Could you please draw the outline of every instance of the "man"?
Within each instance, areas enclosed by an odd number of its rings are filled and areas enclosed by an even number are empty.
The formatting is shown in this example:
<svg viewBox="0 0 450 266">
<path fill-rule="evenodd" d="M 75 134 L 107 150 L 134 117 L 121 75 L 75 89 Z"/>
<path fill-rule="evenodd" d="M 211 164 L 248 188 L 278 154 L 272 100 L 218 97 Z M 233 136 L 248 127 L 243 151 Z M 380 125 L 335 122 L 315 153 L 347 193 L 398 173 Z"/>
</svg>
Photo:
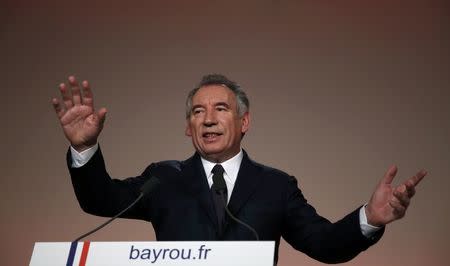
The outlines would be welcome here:
<svg viewBox="0 0 450 266">
<path fill-rule="evenodd" d="M 226 188 L 222 188 L 220 196 L 224 197 L 230 212 L 239 219 L 255 229 L 261 240 L 276 240 L 275 260 L 277 260 L 279 243 L 281 236 L 296 249 L 322 262 L 335 263 L 348 261 L 380 239 L 386 224 L 403 217 L 412 197 L 415 193 L 415 187 L 427 173 L 423 169 L 397 187 L 392 187 L 391 183 L 398 169 L 392 166 L 378 184 L 367 205 L 359 208 L 333 224 L 317 214 L 314 208 L 307 203 L 297 185 L 296 179 L 281 171 L 257 163 L 251 160 L 240 144 L 250 125 L 249 101 L 240 86 L 221 75 L 206 75 L 197 87 L 189 93 L 186 103 L 186 135 L 190 137 L 197 152 L 186 161 L 166 161 L 151 164 L 140 176 L 123 180 L 111 179 L 106 170 L 101 151 L 97 143 L 106 115 L 106 109 L 94 110 L 93 97 L 88 81 L 81 82 L 83 94 L 75 77 L 69 77 L 69 86 L 60 83 L 63 104 L 55 97 L 52 102 L 65 134 L 71 145 L 67 158 L 75 192 L 82 209 L 89 213 L 104 216 L 113 216 L 123 209 L 136 198 L 142 185 L 153 176 L 160 180 L 160 184 L 151 195 L 127 212 L 122 217 L 141 219 L 152 222 L 158 240 L 255 240 L 252 232 L 226 215 L 215 193 L 220 180 L 225 179 Z"/>
</svg>

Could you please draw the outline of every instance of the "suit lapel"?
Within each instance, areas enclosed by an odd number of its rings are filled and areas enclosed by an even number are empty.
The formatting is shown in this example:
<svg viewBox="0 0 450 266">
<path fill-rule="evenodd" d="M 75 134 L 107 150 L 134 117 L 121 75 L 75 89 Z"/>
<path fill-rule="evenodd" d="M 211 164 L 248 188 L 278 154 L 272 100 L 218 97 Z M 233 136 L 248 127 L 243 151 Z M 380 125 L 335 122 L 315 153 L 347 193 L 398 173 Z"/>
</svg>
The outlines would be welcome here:
<svg viewBox="0 0 450 266">
<path fill-rule="evenodd" d="M 196 154 L 184 162 L 183 173 L 183 179 L 187 189 L 198 201 L 203 210 L 206 212 L 211 222 L 217 230 L 218 226 L 217 219 L 206 176 L 201 161 L 200 157 L 197 152 Z M 259 173 L 261 169 L 250 160 L 246 152 L 244 150 L 244 155 L 240 166 L 238 174 L 228 206 L 230 212 L 236 215 L 255 191 L 261 180 Z"/>
<path fill-rule="evenodd" d="M 239 211 L 246 202 L 255 191 L 261 180 L 259 173 L 260 169 L 250 160 L 246 152 L 243 150 L 244 154 L 238 174 L 228 206 L 229 210 L 234 214 L 237 215 Z"/>
<path fill-rule="evenodd" d="M 185 161 L 185 165 L 183 173 L 185 176 L 182 178 L 186 181 L 185 184 L 187 189 L 198 201 L 203 210 L 206 212 L 211 221 L 215 225 L 215 229 L 218 226 L 210 191 L 206 176 L 201 161 L 200 157 L 197 152 L 195 155 Z"/>
</svg>

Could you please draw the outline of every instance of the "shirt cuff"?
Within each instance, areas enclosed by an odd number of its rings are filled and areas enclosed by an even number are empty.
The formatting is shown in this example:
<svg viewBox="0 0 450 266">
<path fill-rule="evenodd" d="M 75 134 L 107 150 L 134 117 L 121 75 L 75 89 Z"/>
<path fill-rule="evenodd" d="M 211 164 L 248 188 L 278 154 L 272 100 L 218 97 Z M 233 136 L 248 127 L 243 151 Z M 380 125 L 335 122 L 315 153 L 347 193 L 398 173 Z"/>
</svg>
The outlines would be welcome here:
<svg viewBox="0 0 450 266">
<path fill-rule="evenodd" d="M 369 224 L 368 224 L 366 215 L 365 210 L 367 204 L 364 205 L 364 206 L 360 208 L 359 214 L 360 228 L 362 233 L 365 237 L 370 238 L 376 232 L 382 228 L 380 227 L 373 226 Z"/>
<path fill-rule="evenodd" d="M 92 157 L 98 149 L 99 146 L 97 142 L 95 145 L 81 152 L 76 151 L 71 145 L 70 148 L 72 159 L 72 165 L 71 163 L 72 168 L 77 168 L 81 167 L 87 163 Z"/>
</svg>

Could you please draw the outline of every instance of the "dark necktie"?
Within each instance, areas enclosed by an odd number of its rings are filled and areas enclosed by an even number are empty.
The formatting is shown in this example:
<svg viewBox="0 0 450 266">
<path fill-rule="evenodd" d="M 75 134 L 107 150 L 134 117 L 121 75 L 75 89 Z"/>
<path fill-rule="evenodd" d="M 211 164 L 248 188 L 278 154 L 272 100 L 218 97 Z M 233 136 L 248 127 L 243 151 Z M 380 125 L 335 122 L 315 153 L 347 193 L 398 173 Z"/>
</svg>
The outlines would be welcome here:
<svg viewBox="0 0 450 266">
<path fill-rule="evenodd" d="M 218 229 L 219 237 L 221 237 L 223 233 L 225 222 L 225 208 L 227 200 L 227 189 L 225 181 L 223 177 L 224 169 L 220 164 L 216 164 L 212 170 L 213 175 L 212 180 L 213 178 L 213 183 L 211 188 L 211 192 L 218 221 Z"/>
</svg>

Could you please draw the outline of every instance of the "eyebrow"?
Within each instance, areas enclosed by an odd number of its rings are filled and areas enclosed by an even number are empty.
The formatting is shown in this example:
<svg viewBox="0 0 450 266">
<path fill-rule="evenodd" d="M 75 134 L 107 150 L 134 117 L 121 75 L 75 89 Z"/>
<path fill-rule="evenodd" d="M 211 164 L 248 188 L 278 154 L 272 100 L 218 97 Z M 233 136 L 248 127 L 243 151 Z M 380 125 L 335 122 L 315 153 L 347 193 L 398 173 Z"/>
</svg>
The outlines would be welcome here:
<svg viewBox="0 0 450 266">
<path fill-rule="evenodd" d="M 191 111 L 197 108 L 203 108 L 203 105 L 198 104 L 193 106 L 192 105 Z"/>
<path fill-rule="evenodd" d="M 224 102 L 219 102 L 214 105 L 215 106 L 224 106 L 229 109 L 230 107 L 228 103 Z"/>
<path fill-rule="evenodd" d="M 228 103 L 224 102 L 218 102 L 213 105 L 215 106 L 223 106 L 229 109 L 230 109 L 230 105 Z M 204 108 L 204 106 L 200 104 L 195 104 L 197 105 L 192 106 L 191 111 L 196 109 L 199 108 Z"/>
</svg>

